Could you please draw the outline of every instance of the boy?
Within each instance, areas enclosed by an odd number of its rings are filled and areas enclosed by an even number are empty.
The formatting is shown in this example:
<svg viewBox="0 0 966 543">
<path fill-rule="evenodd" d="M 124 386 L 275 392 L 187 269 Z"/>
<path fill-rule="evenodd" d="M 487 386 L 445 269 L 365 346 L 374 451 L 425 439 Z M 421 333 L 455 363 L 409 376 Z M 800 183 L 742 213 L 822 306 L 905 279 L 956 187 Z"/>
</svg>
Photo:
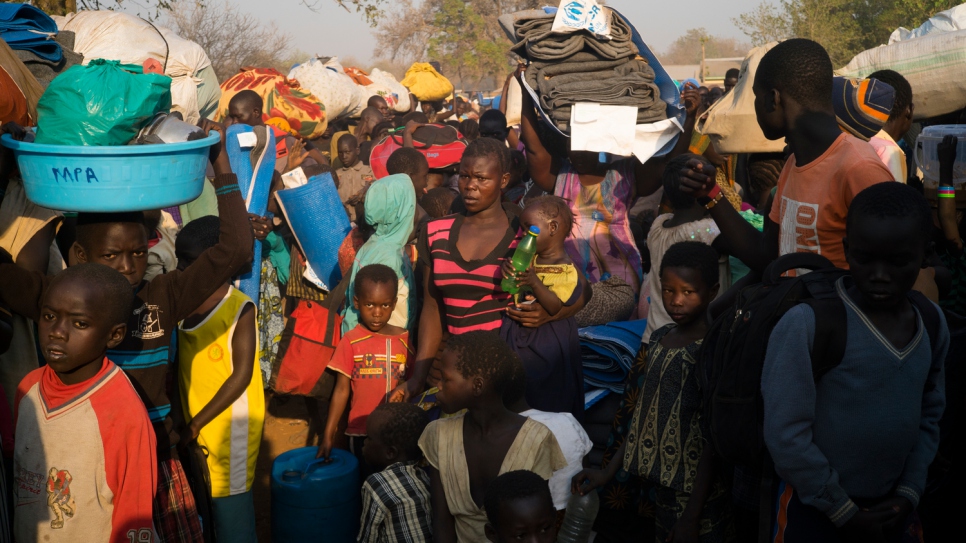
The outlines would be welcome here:
<svg viewBox="0 0 966 543">
<path fill-rule="evenodd" d="M 535 543 L 554 543 L 557 539 L 556 514 L 547 481 L 531 471 L 518 470 L 505 473 L 496 478 L 487 488 L 484 501 L 487 520 L 485 527 L 486 538 L 493 543 L 508 543 L 512 541 L 526 540 Z"/>
<path fill-rule="evenodd" d="M 426 412 L 411 403 L 380 404 L 367 419 L 368 438 L 363 448 L 363 455 L 368 465 L 376 471 L 366 479 L 362 488 L 362 521 L 357 543 L 427 543 L 432 541 L 431 520 L 431 506 L 428 475 L 416 464 L 421 457 L 418 440 L 429 421 Z"/>
<path fill-rule="evenodd" d="M 417 198 L 422 198 L 427 192 L 429 165 L 425 156 L 415 149 L 404 147 L 393 152 L 387 161 L 386 166 L 387 170 L 390 175 L 397 174 L 405 174 L 409 176 L 413 183 Z"/>
<path fill-rule="evenodd" d="M 22 542 L 43 541 L 83 542 L 155 541 L 151 509 L 157 477 L 155 438 L 148 415 L 126 375 L 104 355 L 124 341 L 133 294 L 129 284 L 120 273 L 100 264 L 81 264 L 67 269 L 51 279 L 39 310 L 38 333 L 40 349 L 48 364 L 27 374 L 18 389 L 15 404 L 16 437 L 14 459 L 15 540 Z"/>
<path fill-rule="evenodd" d="M 774 201 L 761 233 L 742 218 L 732 206 L 718 205 L 723 195 L 715 183 L 715 171 L 695 161 L 682 171 L 681 188 L 692 194 L 711 214 L 722 234 L 734 250 L 732 254 L 759 273 L 778 256 L 795 252 L 814 252 L 824 255 L 838 267 L 848 268 L 841 241 L 844 236 L 845 221 L 852 198 L 863 189 L 873 184 L 893 180 L 892 175 L 868 144 L 851 135 L 843 134 L 837 123 L 832 103 L 833 72 L 828 53 L 818 43 L 805 39 L 792 39 L 780 43 L 763 56 L 756 73 L 753 87 L 757 121 L 767 139 L 776 140 L 784 138 L 791 152 L 780 176 Z"/>
<path fill-rule="evenodd" d="M 929 205 L 913 188 L 897 183 L 881 183 L 864 190 L 852 200 L 844 246 L 852 276 L 840 279 L 835 286 L 847 312 L 847 341 L 843 361 L 814 382 L 810 352 L 815 326 L 813 309 L 803 303 L 786 312 L 770 336 L 761 382 L 764 411 L 764 439 L 781 480 L 775 541 L 804 542 L 898 541 L 906 521 L 924 492 L 927 470 L 936 453 L 939 440 L 938 422 L 945 408 L 943 364 L 949 343 L 949 334 L 941 311 L 928 301 L 913 302 L 910 292 L 925 258 L 932 225 Z M 928 321 L 937 324 L 934 330 L 925 328 Z"/>
<path fill-rule="evenodd" d="M 371 168 L 362 163 L 359 159 L 359 150 L 358 139 L 349 133 L 340 138 L 337 146 L 339 159 L 343 166 L 338 169 L 339 186 L 337 190 L 340 198 L 343 203 L 351 222 L 355 223 L 357 219 L 355 206 L 363 200 L 369 184 L 375 179 Z"/>
<path fill-rule="evenodd" d="M 256 307 L 250 299 L 227 281 L 178 325 L 178 382 L 188 430 L 182 437 L 183 444 L 195 440 L 208 451 L 207 459 L 212 500 L 213 525 L 217 539 L 237 543 L 255 543 L 254 504 L 251 490 L 265 415 L 264 396 L 261 372 L 255 371 L 258 333 L 256 327 Z M 187 267 L 218 242 L 219 218 L 207 215 L 185 225 L 176 241 L 176 252 L 180 270 Z"/>
<path fill-rule="evenodd" d="M 367 102 L 367 108 L 375 108 L 381 114 L 384 121 L 391 121 L 393 118 L 393 112 L 385 98 L 379 95 L 372 95 Z"/>
<path fill-rule="evenodd" d="M 878 156 L 894 176 L 896 181 L 906 183 L 908 178 L 906 156 L 896 141 L 904 137 L 911 127 L 914 113 L 913 93 L 909 82 L 900 74 L 892 70 L 881 70 L 871 74 L 868 78 L 873 78 L 889 85 L 894 89 L 894 103 L 887 121 L 883 128 L 869 141 Z"/>
<path fill-rule="evenodd" d="M 278 173 L 284 173 L 300 165 L 325 165 L 330 163 L 325 157 L 311 142 L 297 138 L 275 126 L 270 126 L 276 138 L 276 161 L 275 168 Z M 253 90 L 246 89 L 233 96 L 229 102 L 228 116 L 225 120 L 225 126 L 237 123 L 252 126 L 265 126 L 263 111 L 264 103 L 261 96 Z M 290 153 L 304 156 L 289 158 Z"/>
<path fill-rule="evenodd" d="M 324 436 L 318 451 L 318 458 L 329 457 L 341 417 L 349 400 L 350 387 L 352 394 L 348 425 L 345 432 L 349 439 L 349 449 L 359 457 L 366 437 L 366 419 L 378 405 L 385 402 L 389 393 L 393 391 L 405 374 L 406 364 L 413 354 L 409 346 L 409 334 L 405 329 L 388 324 L 397 302 L 398 277 L 392 269 L 382 264 L 373 264 L 361 268 L 356 275 L 353 305 L 358 310 L 360 323 L 342 337 L 328 366 L 338 374 L 331 402 Z"/>
<path fill-rule="evenodd" d="M 190 266 L 161 275 L 148 282 L 143 281 L 147 263 L 148 240 L 142 213 L 80 213 L 77 220 L 77 240 L 71 250 L 73 258 L 80 263 L 92 262 L 107 265 L 124 275 L 135 294 L 135 301 L 129 309 L 126 336 L 107 353 L 132 381 L 151 418 L 157 440 L 158 486 L 154 507 L 155 523 L 161 542 L 201 541 L 202 534 L 195 506 L 175 446 L 180 440 L 180 428 L 175 424 L 167 391 L 169 348 L 173 329 L 216 290 L 250 263 L 254 241 L 247 211 L 224 149 L 224 129 L 206 120 L 203 130 L 219 130 L 222 143 L 213 147 L 210 156 L 216 176 L 212 183 L 216 191 L 220 218 L 219 243 L 204 253 Z M 40 305 L 49 280 L 43 273 L 30 272 L 11 264 L 0 264 L 0 300 L 17 313 L 37 321 L 40 317 Z"/>
</svg>

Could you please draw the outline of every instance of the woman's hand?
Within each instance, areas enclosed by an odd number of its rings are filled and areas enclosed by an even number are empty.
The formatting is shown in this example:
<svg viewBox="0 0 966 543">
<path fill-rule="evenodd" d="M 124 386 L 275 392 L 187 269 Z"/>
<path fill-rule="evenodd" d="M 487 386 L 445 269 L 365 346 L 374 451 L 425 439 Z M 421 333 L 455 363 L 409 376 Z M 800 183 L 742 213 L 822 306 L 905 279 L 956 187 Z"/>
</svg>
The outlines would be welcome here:
<svg viewBox="0 0 966 543">
<path fill-rule="evenodd" d="M 553 320 L 552 316 L 548 314 L 546 310 L 540 303 L 527 303 L 529 304 L 511 305 L 506 309 L 508 317 L 517 322 L 522 326 L 526 328 L 536 328 Z M 531 292 L 524 295 L 524 301 L 536 300 Z"/>
</svg>

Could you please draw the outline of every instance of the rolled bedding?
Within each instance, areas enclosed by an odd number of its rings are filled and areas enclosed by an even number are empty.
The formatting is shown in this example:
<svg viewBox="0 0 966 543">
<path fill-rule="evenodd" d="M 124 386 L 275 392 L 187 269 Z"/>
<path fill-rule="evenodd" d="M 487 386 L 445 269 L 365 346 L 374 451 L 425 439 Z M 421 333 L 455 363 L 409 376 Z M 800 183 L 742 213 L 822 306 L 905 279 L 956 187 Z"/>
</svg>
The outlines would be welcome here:
<svg viewBox="0 0 966 543">
<path fill-rule="evenodd" d="M 579 31 L 567 34 L 551 33 L 554 18 L 554 14 L 543 14 L 539 11 L 523 12 L 521 17 L 514 21 L 514 29 L 518 42 L 510 49 L 519 55 L 534 61 L 560 60 L 565 59 L 585 50 L 593 52 L 605 59 L 614 60 L 636 55 L 639 51 L 632 41 L 631 27 L 620 17 L 613 13 L 611 20 L 611 40 L 600 40 L 587 31 Z"/>
</svg>

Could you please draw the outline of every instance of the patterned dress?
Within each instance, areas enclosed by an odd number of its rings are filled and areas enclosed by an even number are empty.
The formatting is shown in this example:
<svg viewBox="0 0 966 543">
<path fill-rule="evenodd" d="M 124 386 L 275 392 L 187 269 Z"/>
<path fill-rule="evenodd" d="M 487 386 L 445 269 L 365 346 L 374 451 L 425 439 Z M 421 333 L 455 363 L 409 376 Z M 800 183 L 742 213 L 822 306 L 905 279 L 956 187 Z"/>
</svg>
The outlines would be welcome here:
<svg viewBox="0 0 966 543">
<path fill-rule="evenodd" d="M 575 218 L 574 228 L 565 243 L 567 253 L 577 267 L 592 284 L 617 275 L 633 288 L 635 297 L 639 294 L 643 278 L 641 258 L 630 229 L 628 213 L 635 195 L 634 173 L 631 161 L 622 161 L 614 164 L 600 184 L 583 186 L 576 171 L 566 159 L 557 177 L 554 194 L 568 202 Z"/>
<path fill-rule="evenodd" d="M 668 348 L 661 344 L 661 339 L 673 328 L 673 324 L 662 327 L 653 334 L 649 347 L 648 365 L 643 378 L 643 384 L 630 426 L 623 463 L 626 470 L 656 484 L 656 541 L 665 541 L 686 506 L 695 483 L 698 465 L 704 446 L 700 424 L 702 397 L 695 370 L 698 352 L 702 342 L 698 341 L 681 348 Z M 728 512 L 729 496 L 722 484 L 716 482 L 704 505 L 699 525 L 701 543 L 726 541 L 733 536 Z"/>
</svg>

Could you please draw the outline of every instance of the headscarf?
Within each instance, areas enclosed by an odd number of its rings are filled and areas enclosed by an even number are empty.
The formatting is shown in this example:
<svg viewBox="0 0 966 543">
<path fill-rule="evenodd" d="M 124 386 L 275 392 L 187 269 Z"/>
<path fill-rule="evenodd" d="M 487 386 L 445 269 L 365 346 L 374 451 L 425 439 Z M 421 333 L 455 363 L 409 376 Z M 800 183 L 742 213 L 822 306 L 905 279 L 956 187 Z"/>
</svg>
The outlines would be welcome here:
<svg viewBox="0 0 966 543">
<path fill-rule="evenodd" d="M 413 232 L 416 203 L 415 191 L 409 175 L 397 174 L 382 178 L 372 183 L 365 196 L 365 222 L 374 227 L 375 232 L 358 251 L 351 269 L 351 277 L 346 293 L 347 306 L 342 327 L 343 333 L 350 331 L 359 323 L 359 313 L 352 306 L 354 291 L 355 276 L 362 267 L 372 264 L 383 264 L 393 269 L 409 291 L 406 302 L 397 305 L 394 316 L 399 314 L 403 305 L 406 322 L 400 326 L 409 329 L 415 322 L 415 284 L 411 262 L 403 250 Z"/>
</svg>

